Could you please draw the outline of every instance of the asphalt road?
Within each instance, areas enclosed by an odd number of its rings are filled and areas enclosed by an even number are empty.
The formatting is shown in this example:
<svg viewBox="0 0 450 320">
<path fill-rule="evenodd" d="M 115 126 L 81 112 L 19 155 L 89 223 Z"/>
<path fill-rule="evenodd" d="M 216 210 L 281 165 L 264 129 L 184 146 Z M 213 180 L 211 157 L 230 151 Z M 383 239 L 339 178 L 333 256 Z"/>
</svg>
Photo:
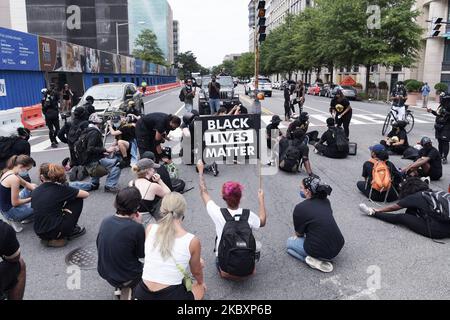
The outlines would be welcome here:
<svg viewBox="0 0 450 320">
<path fill-rule="evenodd" d="M 300 200 L 298 184 L 305 174 L 289 175 L 281 172 L 263 178 L 269 224 L 254 235 L 263 244 L 261 261 L 257 265 L 257 273 L 253 278 L 241 283 L 228 282 L 219 278 L 214 267 L 214 227 L 206 212 L 200 199 L 195 170 L 192 166 L 180 166 L 181 176 L 193 190 L 185 194 L 188 204 L 185 224 L 187 229 L 198 236 L 202 243 L 202 255 L 206 262 L 205 279 L 208 289 L 206 299 L 265 299 L 269 300 L 284 299 L 448 299 L 450 295 L 450 271 L 449 240 L 443 246 L 400 227 L 394 226 L 360 215 L 357 204 L 368 201 L 356 190 L 356 182 L 360 179 L 363 162 L 369 158 L 368 147 L 381 139 L 381 122 L 388 111 L 389 106 L 372 103 L 352 102 L 356 121 L 350 126 L 351 140 L 358 143 L 358 155 L 342 160 L 332 160 L 310 153 L 313 171 L 334 188 L 331 199 L 335 217 L 346 240 L 345 246 L 334 262 L 335 271 L 331 274 L 322 274 L 288 256 L 285 251 L 286 239 L 293 235 L 292 210 Z M 100 190 L 92 193 L 85 205 L 79 224 L 87 227 L 87 234 L 60 249 L 51 249 L 43 247 L 29 225 L 18 236 L 27 268 L 28 275 L 25 299 L 112 299 L 113 289 L 98 274 L 96 270 L 82 270 L 79 288 L 66 285 L 73 279 L 65 262 L 65 256 L 74 249 L 94 245 L 101 220 L 114 213 L 112 195 L 104 193 Z M 237 180 L 244 184 L 245 188 L 242 206 L 257 211 L 258 166 L 225 166 L 220 166 L 220 173 L 218 177 L 207 176 L 207 184 L 214 199 L 221 204 L 220 187 L 226 180 Z M 146 104 L 146 112 L 182 113 L 181 104 L 178 99 L 178 89 L 150 97 Z M 307 96 L 305 111 L 310 112 L 312 125 L 322 133 L 326 127 L 324 120 L 328 114 L 329 99 Z M 423 123 L 417 123 L 410 137 L 412 143 L 424 135 L 434 137 L 432 119 L 421 110 L 414 110 L 416 117 Z M 272 113 L 283 115 L 283 99 L 281 91 L 274 91 L 274 96 L 263 101 L 264 121 L 268 120 Z M 33 155 L 37 162 L 60 161 L 69 153 L 66 149 L 49 150 L 41 146 L 34 149 Z M 433 188 L 447 190 L 450 174 L 450 166 L 444 166 L 444 179 L 432 184 Z M 128 168 L 121 173 L 120 186 L 124 187 L 131 179 L 131 172 Z M 408 162 L 396 157 L 391 160 L 400 167 Z M 37 182 L 37 170 L 33 169 L 32 178 Z M 243 97 L 242 102 L 248 106 L 251 101 Z M 35 138 L 37 144 L 42 143 L 43 138 Z M 34 134 L 45 136 L 45 130 Z"/>
</svg>

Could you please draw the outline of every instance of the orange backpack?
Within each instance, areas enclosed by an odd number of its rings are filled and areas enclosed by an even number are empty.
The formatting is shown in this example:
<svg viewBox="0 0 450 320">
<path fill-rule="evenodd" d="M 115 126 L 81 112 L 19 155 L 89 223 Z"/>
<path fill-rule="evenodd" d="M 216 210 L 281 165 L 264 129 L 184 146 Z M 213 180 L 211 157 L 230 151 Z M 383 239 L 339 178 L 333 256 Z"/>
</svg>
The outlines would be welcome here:
<svg viewBox="0 0 450 320">
<path fill-rule="evenodd" d="M 392 186 L 392 182 L 390 170 L 385 161 L 378 161 L 373 159 L 369 160 L 373 165 L 371 186 L 371 188 L 380 192 L 388 191 Z"/>
</svg>

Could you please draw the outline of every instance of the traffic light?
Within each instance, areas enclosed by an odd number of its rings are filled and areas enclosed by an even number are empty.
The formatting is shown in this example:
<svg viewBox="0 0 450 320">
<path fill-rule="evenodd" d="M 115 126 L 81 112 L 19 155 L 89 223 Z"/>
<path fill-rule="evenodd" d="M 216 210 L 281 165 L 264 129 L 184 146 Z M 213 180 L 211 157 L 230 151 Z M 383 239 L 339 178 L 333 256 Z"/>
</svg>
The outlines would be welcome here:
<svg viewBox="0 0 450 320">
<path fill-rule="evenodd" d="M 432 37 L 436 37 L 439 36 L 442 25 L 443 18 L 433 18 L 432 23 L 432 28 L 430 36 Z"/>
<path fill-rule="evenodd" d="M 257 13 L 257 17 L 258 19 L 256 28 L 257 26 L 258 39 L 260 43 L 266 40 L 266 11 L 265 7 L 266 5 L 266 1 L 260 1 L 258 2 Z"/>
</svg>

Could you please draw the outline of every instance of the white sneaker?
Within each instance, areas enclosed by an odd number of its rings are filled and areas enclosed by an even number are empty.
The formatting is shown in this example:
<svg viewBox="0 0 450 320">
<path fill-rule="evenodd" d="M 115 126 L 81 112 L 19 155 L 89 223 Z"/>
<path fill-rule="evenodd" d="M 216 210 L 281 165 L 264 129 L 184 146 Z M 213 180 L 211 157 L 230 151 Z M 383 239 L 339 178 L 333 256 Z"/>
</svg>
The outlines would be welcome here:
<svg viewBox="0 0 450 320">
<path fill-rule="evenodd" d="M 367 215 L 372 216 L 375 214 L 375 210 L 374 209 L 369 207 L 365 204 L 360 204 L 359 207 L 361 212 Z"/>
<path fill-rule="evenodd" d="M 333 271 L 333 265 L 331 262 L 327 262 L 316 259 L 310 256 L 307 256 L 305 260 L 306 264 L 308 264 L 311 268 L 316 269 L 320 271 L 325 273 L 329 273 Z"/>
<path fill-rule="evenodd" d="M 19 233 L 23 231 L 23 227 L 21 223 L 21 222 L 14 221 L 10 220 L 8 220 L 9 225 L 14 229 L 16 233 Z"/>
<path fill-rule="evenodd" d="M 431 180 L 429 176 L 427 177 L 422 177 L 421 179 L 422 181 L 427 183 L 429 185 L 431 182 Z"/>
</svg>

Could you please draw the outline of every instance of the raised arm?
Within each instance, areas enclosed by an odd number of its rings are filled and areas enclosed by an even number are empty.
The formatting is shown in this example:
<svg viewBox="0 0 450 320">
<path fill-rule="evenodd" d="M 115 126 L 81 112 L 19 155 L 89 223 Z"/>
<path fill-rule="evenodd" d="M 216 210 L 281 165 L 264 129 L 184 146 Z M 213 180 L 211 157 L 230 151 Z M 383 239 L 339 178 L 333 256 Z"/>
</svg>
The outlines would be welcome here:
<svg viewBox="0 0 450 320">
<path fill-rule="evenodd" d="M 266 224 L 267 219 L 267 215 L 264 198 L 264 192 L 261 188 L 258 192 L 259 208 L 260 227 L 264 227 Z"/>
<path fill-rule="evenodd" d="M 199 160 L 197 167 L 199 174 L 199 181 L 200 191 L 201 197 L 205 205 L 211 200 L 211 197 L 209 195 L 206 185 L 204 177 L 204 164 L 202 160 Z"/>
</svg>

